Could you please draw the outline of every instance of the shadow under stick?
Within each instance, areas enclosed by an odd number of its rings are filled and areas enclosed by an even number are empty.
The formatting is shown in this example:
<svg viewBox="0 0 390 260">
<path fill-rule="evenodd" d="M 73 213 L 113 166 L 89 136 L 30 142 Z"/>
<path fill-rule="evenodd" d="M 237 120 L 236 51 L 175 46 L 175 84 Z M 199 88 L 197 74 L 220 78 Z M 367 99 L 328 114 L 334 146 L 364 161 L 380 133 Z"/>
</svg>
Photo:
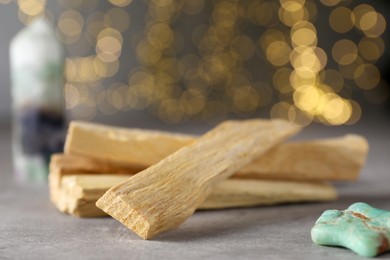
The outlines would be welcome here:
<svg viewBox="0 0 390 260">
<path fill-rule="evenodd" d="M 144 239 L 149 239 L 182 223 L 191 215 L 212 191 L 217 184 L 230 176 L 240 168 L 257 158 L 269 149 L 300 130 L 286 121 L 279 120 L 275 121 L 261 120 L 247 120 L 245 121 L 229 121 L 221 124 L 191 144 L 182 148 L 159 162 L 107 191 L 97 202 L 97 206 L 132 230 Z"/>
</svg>

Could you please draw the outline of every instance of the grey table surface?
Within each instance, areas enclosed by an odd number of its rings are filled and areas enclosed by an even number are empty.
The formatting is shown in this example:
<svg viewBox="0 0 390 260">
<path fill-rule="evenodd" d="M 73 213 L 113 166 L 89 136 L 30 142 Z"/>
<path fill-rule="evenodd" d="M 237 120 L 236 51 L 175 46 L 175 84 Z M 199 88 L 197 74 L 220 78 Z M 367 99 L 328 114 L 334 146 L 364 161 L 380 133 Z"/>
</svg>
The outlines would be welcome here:
<svg viewBox="0 0 390 260">
<path fill-rule="evenodd" d="M 110 218 L 81 219 L 62 214 L 49 202 L 47 187 L 42 185 L 20 184 L 13 182 L 12 171 L 9 127 L 0 129 L 0 259 L 184 259 L 350 259 L 361 258 L 348 250 L 342 248 L 318 246 L 312 243 L 310 236 L 310 230 L 316 220 L 325 209 L 344 209 L 354 202 L 363 201 L 390 211 L 390 119 L 369 120 L 350 127 L 322 127 L 314 126 L 306 129 L 297 137 L 304 139 L 335 136 L 352 132 L 366 136 L 370 144 L 370 153 L 360 179 L 355 183 L 336 183 L 341 198 L 334 202 L 271 206 L 242 209 L 235 209 L 197 212 L 177 229 L 166 233 L 151 241 L 144 241 L 118 222 Z M 378 258 L 390 259 L 390 252 Z M 193 130 L 185 129 L 188 133 Z"/>
</svg>

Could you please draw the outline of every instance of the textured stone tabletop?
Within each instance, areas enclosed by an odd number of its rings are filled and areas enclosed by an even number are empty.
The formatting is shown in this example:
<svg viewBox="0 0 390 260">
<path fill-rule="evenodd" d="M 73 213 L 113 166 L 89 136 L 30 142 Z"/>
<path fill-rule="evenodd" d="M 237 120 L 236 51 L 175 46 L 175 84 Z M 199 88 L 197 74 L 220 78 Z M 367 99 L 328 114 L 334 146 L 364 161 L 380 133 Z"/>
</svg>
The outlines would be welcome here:
<svg viewBox="0 0 390 260">
<path fill-rule="evenodd" d="M 315 245 L 310 239 L 310 229 L 325 209 L 344 209 L 354 202 L 363 201 L 376 207 L 390 210 L 390 120 L 386 120 L 374 120 L 348 127 L 333 127 L 329 128 L 316 126 L 305 129 L 298 138 L 303 139 L 330 137 L 351 132 L 364 135 L 368 138 L 371 147 L 367 163 L 362 172 L 360 180 L 355 183 L 337 183 L 337 188 L 340 193 L 340 199 L 330 203 L 317 203 L 260 207 L 245 209 L 219 210 L 198 212 L 187 221 L 178 229 L 164 234 L 151 241 L 145 241 L 111 218 L 81 219 L 72 217 L 59 213 L 49 201 L 47 187 L 43 185 L 25 185 L 13 183 L 12 175 L 9 128 L 0 128 L 0 259 L 197 259 L 201 258 L 206 259 L 359 259 L 359 257 L 350 251 L 342 248 L 332 248 Z M 390 259 L 390 254 L 385 254 L 379 258 Z"/>
</svg>

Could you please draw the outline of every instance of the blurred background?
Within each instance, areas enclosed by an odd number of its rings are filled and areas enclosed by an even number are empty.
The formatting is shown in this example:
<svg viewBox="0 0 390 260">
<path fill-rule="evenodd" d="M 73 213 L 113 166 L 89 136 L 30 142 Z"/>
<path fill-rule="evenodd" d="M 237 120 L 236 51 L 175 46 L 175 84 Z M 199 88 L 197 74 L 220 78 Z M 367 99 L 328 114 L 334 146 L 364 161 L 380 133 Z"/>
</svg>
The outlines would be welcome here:
<svg viewBox="0 0 390 260">
<path fill-rule="evenodd" d="M 9 44 L 13 36 L 37 17 L 44 15 L 51 23 L 66 52 L 64 93 L 67 117 L 71 119 L 89 120 L 128 126 L 146 127 L 187 125 L 191 123 L 214 123 L 227 118 L 280 117 L 304 126 L 312 124 L 337 125 L 352 125 L 367 117 L 374 115 L 389 116 L 389 61 L 387 19 L 390 14 L 388 1 L 322 0 L 260 0 L 244 1 L 222 0 L 152 0 L 148 1 L 122 0 L 0 0 L 0 123 L 7 125 L 11 118 L 9 55 Z"/>
</svg>

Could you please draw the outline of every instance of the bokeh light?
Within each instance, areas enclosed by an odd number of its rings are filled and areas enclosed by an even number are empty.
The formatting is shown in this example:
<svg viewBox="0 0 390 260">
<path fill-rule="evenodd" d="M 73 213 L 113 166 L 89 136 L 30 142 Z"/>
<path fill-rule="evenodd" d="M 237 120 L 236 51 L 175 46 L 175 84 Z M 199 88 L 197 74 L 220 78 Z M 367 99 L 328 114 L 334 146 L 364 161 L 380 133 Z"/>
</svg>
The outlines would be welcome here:
<svg viewBox="0 0 390 260">
<path fill-rule="evenodd" d="M 383 80 L 376 64 L 384 54 L 386 49 L 383 35 L 386 29 L 386 18 L 371 4 L 351 0 L 283 0 L 275 1 L 255 0 L 251 1 L 201 0 L 176 1 L 170 0 L 156 0 L 136 2 L 131 0 L 110 0 L 103 5 L 97 0 L 56 0 L 63 8 L 55 22 L 45 0 L 18 0 L 18 16 L 22 23 L 28 24 L 38 16 L 44 15 L 55 24 L 58 37 L 65 44 L 68 54 L 65 71 L 66 83 L 64 90 L 66 106 L 75 118 L 90 119 L 99 114 L 110 116 L 129 110 L 146 110 L 167 123 L 174 124 L 192 119 L 207 120 L 216 118 L 257 116 L 262 111 L 268 111 L 271 118 L 284 118 L 303 127 L 315 121 L 328 125 L 356 124 L 362 116 L 362 106 L 354 99 L 361 94 L 371 103 L 380 104 L 389 98 L 389 88 Z M 141 21 L 139 14 L 135 14 L 143 4 L 145 8 Z M 134 32 L 134 22 L 143 27 L 138 32 Z M 318 20 L 325 21 L 326 29 L 319 27 Z M 0 4 L 9 4 L 13 0 L 0 0 Z M 129 63 L 133 64 L 131 68 L 126 67 Z M 121 78 L 126 73 L 127 79 Z"/>
<path fill-rule="evenodd" d="M 352 12 L 349 8 L 343 7 L 336 7 L 331 13 L 329 17 L 329 24 L 334 31 L 338 33 L 345 33 L 349 31 L 354 27 L 353 19 L 352 15 L 353 16 Z"/>
</svg>

